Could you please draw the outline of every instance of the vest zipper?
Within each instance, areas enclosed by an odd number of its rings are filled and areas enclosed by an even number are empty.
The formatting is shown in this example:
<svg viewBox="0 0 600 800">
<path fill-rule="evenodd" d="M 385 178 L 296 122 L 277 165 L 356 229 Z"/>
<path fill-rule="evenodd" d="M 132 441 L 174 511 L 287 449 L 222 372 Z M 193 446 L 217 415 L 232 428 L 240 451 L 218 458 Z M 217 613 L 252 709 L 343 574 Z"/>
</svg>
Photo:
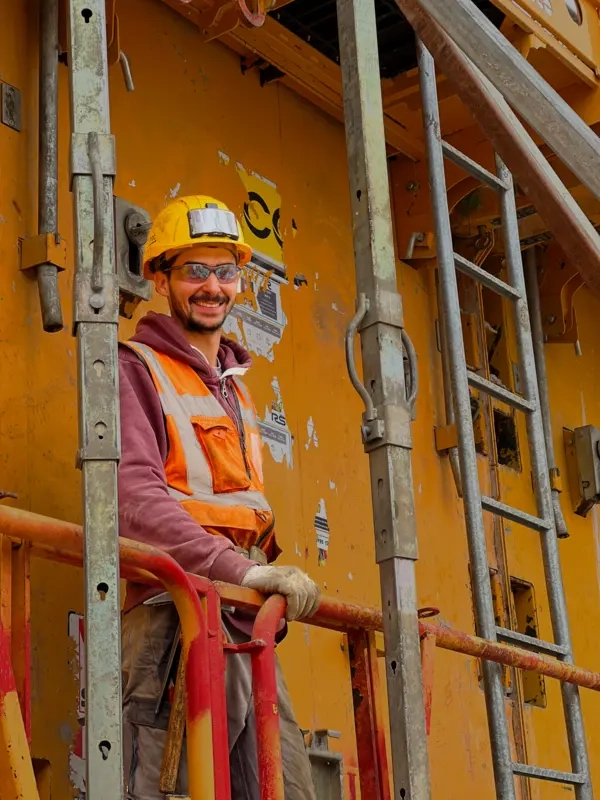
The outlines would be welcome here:
<svg viewBox="0 0 600 800">
<path fill-rule="evenodd" d="M 252 478 L 246 451 L 246 438 L 245 431 L 240 404 L 235 389 L 233 393 L 234 404 L 230 402 L 229 395 L 225 384 L 227 378 L 220 378 L 220 384 L 221 394 L 234 413 L 234 415 L 240 441 L 241 450 L 248 479 Z"/>
</svg>

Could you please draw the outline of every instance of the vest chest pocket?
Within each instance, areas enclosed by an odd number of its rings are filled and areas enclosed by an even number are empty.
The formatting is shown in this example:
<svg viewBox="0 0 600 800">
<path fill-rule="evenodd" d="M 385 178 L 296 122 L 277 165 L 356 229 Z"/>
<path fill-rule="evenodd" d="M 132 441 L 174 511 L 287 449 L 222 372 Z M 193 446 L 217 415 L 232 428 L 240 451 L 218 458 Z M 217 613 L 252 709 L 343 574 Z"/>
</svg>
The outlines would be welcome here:
<svg viewBox="0 0 600 800">
<path fill-rule="evenodd" d="M 208 463 L 212 476 L 214 494 L 248 490 L 251 484 L 239 434 L 232 421 L 226 417 L 213 418 L 212 417 L 192 417 L 191 421 L 197 438 L 201 446 Z"/>
</svg>

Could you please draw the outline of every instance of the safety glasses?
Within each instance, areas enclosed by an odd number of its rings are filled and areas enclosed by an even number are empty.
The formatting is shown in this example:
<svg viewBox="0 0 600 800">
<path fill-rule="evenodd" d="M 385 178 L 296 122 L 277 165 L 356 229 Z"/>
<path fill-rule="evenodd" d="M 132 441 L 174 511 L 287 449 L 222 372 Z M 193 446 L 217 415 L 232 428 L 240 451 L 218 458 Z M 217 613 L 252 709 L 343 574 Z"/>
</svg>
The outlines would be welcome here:
<svg viewBox="0 0 600 800">
<path fill-rule="evenodd" d="M 199 262 L 187 262 L 180 266 L 171 267 L 169 271 L 177 271 L 180 275 L 182 280 L 194 283 L 204 283 L 213 272 L 219 283 L 224 284 L 229 284 L 235 282 L 240 275 L 241 269 L 237 264 L 232 263 L 226 264 L 222 264 L 216 267 L 212 267 Z"/>
</svg>

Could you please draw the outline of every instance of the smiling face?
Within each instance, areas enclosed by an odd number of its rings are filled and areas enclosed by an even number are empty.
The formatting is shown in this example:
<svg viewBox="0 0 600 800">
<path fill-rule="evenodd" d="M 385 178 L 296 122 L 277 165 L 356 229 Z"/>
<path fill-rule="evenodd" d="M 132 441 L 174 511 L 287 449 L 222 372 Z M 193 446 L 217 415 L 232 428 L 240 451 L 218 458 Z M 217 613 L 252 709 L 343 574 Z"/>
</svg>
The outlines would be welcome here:
<svg viewBox="0 0 600 800">
<path fill-rule="evenodd" d="M 167 272 L 158 272 L 155 276 L 155 285 L 157 292 L 168 299 L 171 315 L 178 320 L 185 330 L 201 333 L 212 333 L 220 329 L 234 304 L 238 288 L 237 278 L 231 282 L 220 282 L 212 271 L 204 281 L 191 276 L 185 264 L 201 264 L 212 269 L 224 265 L 236 264 L 237 259 L 234 248 L 230 249 L 223 246 L 200 245 L 185 250 L 178 254 Z"/>
</svg>

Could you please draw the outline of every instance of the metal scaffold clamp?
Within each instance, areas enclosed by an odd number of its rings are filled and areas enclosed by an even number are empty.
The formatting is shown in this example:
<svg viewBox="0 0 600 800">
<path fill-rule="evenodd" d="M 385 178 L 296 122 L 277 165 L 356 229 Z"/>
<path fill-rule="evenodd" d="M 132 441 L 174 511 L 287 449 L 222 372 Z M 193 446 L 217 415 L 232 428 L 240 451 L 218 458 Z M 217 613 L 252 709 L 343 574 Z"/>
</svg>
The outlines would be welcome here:
<svg viewBox="0 0 600 800">
<path fill-rule="evenodd" d="M 356 312 L 348 326 L 345 338 L 345 348 L 347 369 L 352 385 L 361 398 L 365 406 L 362 418 L 361 432 L 363 444 L 367 450 L 373 449 L 369 445 L 381 446 L 391 444 L 408 449 L 412 449 L 412 439 L 410 429 L 410 420 L 417 393 L 416 353 L 406 331 L 401 327 L 402 315 L 400 296 L 386 291 L 384 301 L 380 305 L 381 311 L 378 319 L 369 320 L 368 316 L 371 306 L 369 298 L 363 292 L 358 295 Z M 401 340 L 406 353 L 411 379 L 405 405 L 386 404 L 380 409 L 374 405 L 372 396 L 360 379 L 357 370 L 354 355 L 354 339 L 357 332 L 368 325 L 380 323 L 401 329 Z M 402 352 L 396 352 L 398 363 L 402 362 Z"/>
<path fill-rule="evenodd" d="M 91 176 L 92 184 L 94 227 L 92 264 L 91 273 L 78 270 L 75 277 L 75 308 L 74 325 L 83 322 L 95 322 L 118 323 L 117 276 L 103 272 L 105 256 L 104 177 L 114 178 L 116 171 L 115 140 L 113 134 L 101 134 L 93 131 L 86 134 L 73 132 L 71 147 L 71 186 L 76 176 Z"/>
</svg>

